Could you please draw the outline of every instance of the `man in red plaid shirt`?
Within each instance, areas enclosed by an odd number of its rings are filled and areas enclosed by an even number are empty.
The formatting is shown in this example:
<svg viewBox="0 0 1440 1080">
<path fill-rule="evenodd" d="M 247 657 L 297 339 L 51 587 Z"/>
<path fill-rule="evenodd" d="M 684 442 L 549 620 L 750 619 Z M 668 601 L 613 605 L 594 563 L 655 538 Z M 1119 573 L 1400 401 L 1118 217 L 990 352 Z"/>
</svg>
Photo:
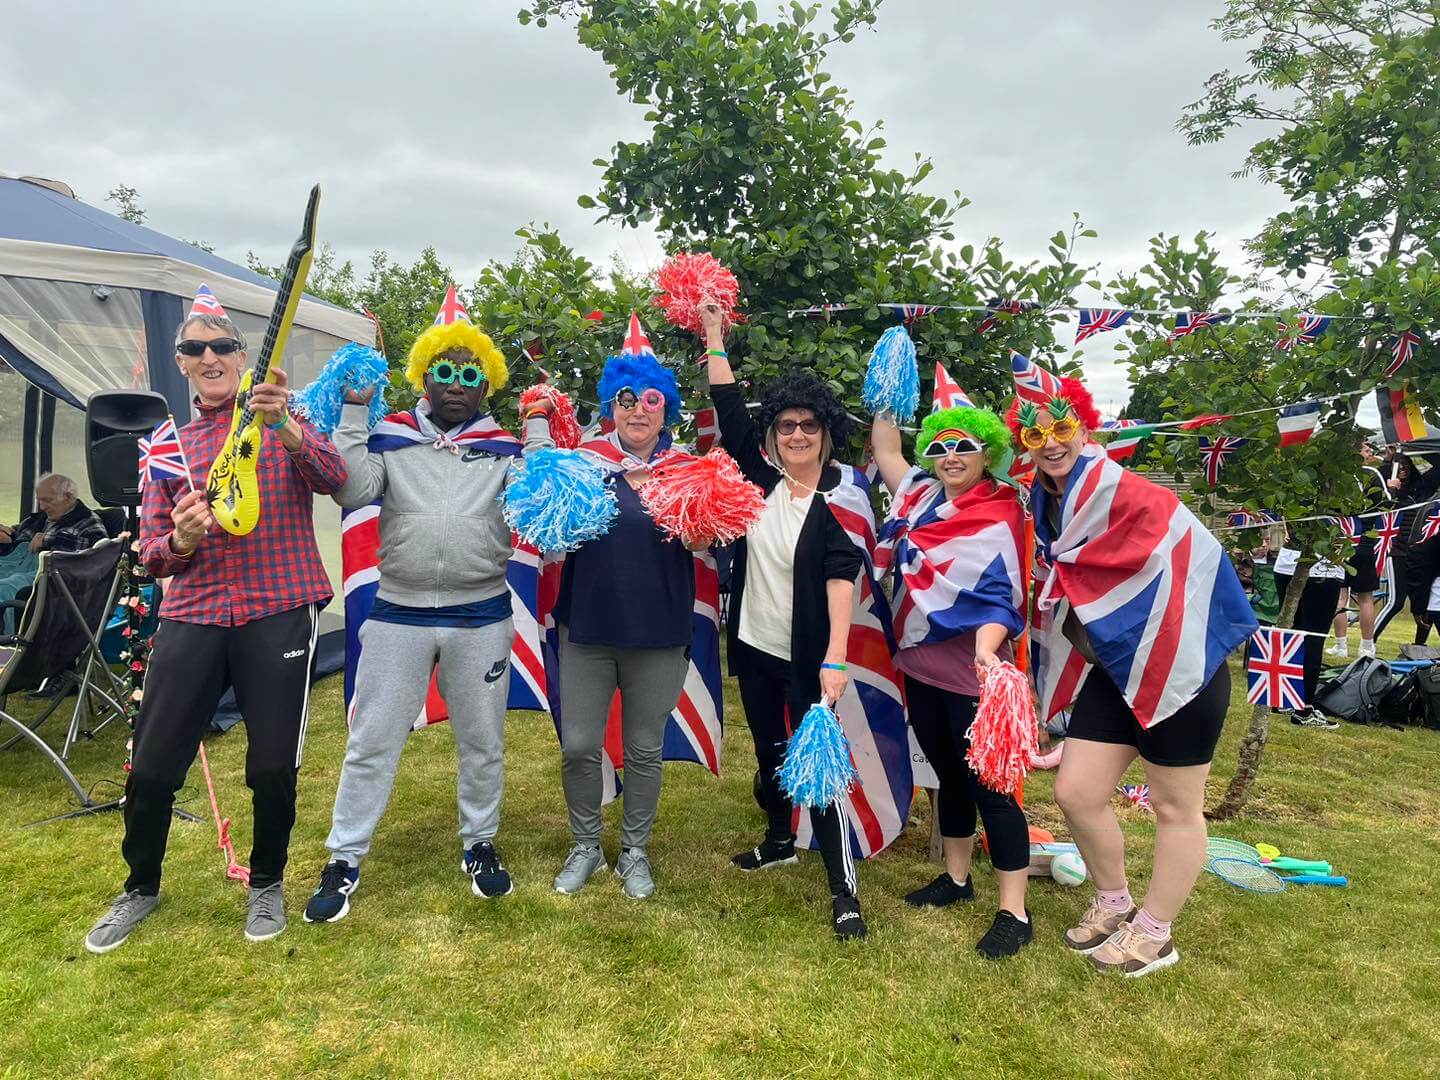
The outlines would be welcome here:
<svg viewBox="0 0 1440 1080">
<path fill-rule="evenodd" d="M 246 536 L 233 536 L 215 526 L 204 492 L 205 478 L 228 434 L 240 378 L 248 363 L 243 335 L 205 288 L 177 334 L 177 363 L 194 388 L 196 418 L 178 432 L 192 479 L 151 479 L 145 484 L 140 529 L 142 563 L 157 578 L 169 577 L 134 736 L 132 768 L 126 788 L 122 853 L 131 871 L 121 894 L 85 939 L 88 950 L 99 954 L 117 948 L 156 906 L 174 796 L 183 783 L 214 710 L 227 687 L 233 687 L 247 727 L 246 782 L 253 792 L 254 826 L 246 937 L 255 942 L 277 936 L 285 927 L 283 875 L 295 813 L 296 781 L 304 741 L 318 612 L 333 595 L 313 536 L 313 496 L 335 493 L 347 479 L 344 460 L 328 440 L 288 412 L 287 376 L 272 366 L 275 382 L 254 387 L 249 404 L 268 428 L 257 468 L 263 510 L 256 528 Z"/>
</svg>

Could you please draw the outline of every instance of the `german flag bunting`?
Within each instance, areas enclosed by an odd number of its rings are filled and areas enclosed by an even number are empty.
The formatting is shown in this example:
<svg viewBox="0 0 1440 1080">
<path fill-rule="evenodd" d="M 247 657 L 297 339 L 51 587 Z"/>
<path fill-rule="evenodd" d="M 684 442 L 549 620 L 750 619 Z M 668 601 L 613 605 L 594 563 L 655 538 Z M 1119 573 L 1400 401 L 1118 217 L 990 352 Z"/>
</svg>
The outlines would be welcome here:
<svg viewBox="0 0 1440 1080">
<path fill-rule="evenodd" d="M 1392 444 L 1408 442 L 1428 436 L 1428 430 L 1418 405 L 1413 398 L 1408 396 L 1408 383 L 1395 390 L 1381 385 L 1375 390 L 1382 428 L 1386 442 Z"/>
</svg>

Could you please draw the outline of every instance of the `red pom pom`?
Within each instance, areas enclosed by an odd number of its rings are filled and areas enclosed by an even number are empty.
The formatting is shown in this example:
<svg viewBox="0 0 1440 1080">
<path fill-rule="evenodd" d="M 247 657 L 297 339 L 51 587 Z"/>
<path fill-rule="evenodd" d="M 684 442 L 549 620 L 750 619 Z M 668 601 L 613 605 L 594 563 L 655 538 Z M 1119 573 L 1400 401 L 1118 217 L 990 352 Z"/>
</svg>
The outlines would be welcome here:
<svg viewBox="0 0 1440 1080">
<path fill-rule="evenodd" d="M 993 790 L 1008 794 L 1018 790 L 1038 751 L 1037 722 L 1028 677 L 1011 664 L 1005 663 L 983 675 L 979 705 L 967 736 L 970 742 L 967 760 L 983 784 Z"/>
<path fill-rule="evenodd" d="M 581 432 L 572 403 L 565 393 L 546 383 L 542 383 L 530 387 L 523 391 L 519 400 L 520 411 L 523 416 L 528 407 L 543 399 L 553 405 L 548 417 L 551 436 L 557 447 L 564 449 L 576 449 L 580 444 Z"/>
<path fill-rule="evenodd" d="M 758 486 L 746 480 L 733 459 L 722 450 L 716 449 L 701 457 L 676 451 L 663 455 L 652 468 L 650 478 L 640 489 L 641 502 L 659 527 L 691 548 L 732 541 L 743 535 L 765 509 L 765 495 Z"/>
<path fill-rule="evenodd" d="M 717 303 L 722 311 L 722 326 L 727 332 L 731 325 L 746 321 L 735 310 L 739 300 L 739 286 L 734 274 L 708 253 L 691 254 L 682 252 L 671 257 L 656 274 L 656 284 L 660 291 L 653 302 L 661 308 L 667 320 L 674 325 L 697 334 L 701 334 L 700 307 L 706 303 Z"/>
</svg>

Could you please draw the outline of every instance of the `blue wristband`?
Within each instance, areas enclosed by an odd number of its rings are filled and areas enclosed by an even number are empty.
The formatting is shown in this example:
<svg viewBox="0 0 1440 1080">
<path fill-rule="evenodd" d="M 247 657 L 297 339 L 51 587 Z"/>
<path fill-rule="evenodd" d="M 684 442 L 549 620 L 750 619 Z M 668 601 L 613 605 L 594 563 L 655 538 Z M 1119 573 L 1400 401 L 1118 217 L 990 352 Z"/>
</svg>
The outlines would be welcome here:
<svg viewBox="0 0 1440 1080">
<path fill-rule="evenodd" d="M 823 662 L 820 666 L 822 670 L 834 670 L 843 672 L 847 670 L 847 665 L 844 663 L 839 663 Z"/>
</svg>

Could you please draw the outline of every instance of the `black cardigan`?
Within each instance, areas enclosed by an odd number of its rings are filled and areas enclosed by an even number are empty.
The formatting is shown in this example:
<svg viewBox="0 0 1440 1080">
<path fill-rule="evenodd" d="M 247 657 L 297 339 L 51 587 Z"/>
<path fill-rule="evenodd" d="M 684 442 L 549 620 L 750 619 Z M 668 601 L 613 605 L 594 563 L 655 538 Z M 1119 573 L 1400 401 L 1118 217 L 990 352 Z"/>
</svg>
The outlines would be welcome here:
<svg viewBox="0 0 1440 1080">
<path fill-rule="evenodd" d="M 829 643 L 830 630 L 826 585 L 829 580 L 855 581 L 863 565 L 861 555 L 822 497 L 814 499 L 798 536 L 793 571 L 791 662 L 797 676 L 818 682 L 819 669 Z M 783 477 L 763 456 L 759 435 L 736 383 L 711 387 L 722 445 L 738 464 L 746 478 L 760 486 L 768 496 Z M 735 546 L 727 630 L 727 644 L 730 674 L 739 675 L 745 671 L 744 656 L 750 647 L 741 643 L 738 636 L 748 558 L 746 543 L 742 537 Z M 822 473 L 819 492 L 829 492 L 842 480 L 840 469 L 828 463 Z"/>
</svg>

